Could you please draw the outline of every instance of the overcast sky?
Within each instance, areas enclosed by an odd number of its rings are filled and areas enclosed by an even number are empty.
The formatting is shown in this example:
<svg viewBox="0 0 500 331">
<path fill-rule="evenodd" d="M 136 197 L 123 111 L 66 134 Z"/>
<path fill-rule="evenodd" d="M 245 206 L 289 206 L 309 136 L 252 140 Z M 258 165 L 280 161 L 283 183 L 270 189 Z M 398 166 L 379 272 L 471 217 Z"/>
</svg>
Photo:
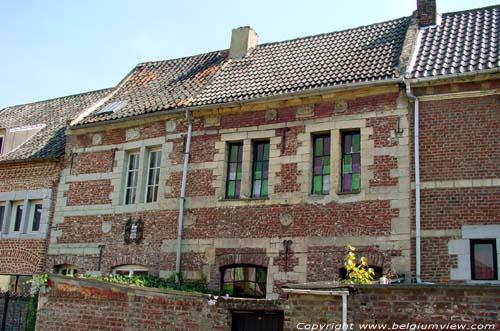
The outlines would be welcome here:
<svg viewBox="0 0 500 331">
<path fill-rule="evenodd" d="M 252 26 L 259 35 L 260 43 L 279 41 L 345 29 L 410 15 L 416 7 L 416 0 L 326 0 L 322 1 L 308 0 L 249 0 L 245 1 L 229 0 L 220 1 L 214 0 L 146 0 L 138 1 L 116 0 L 0 0 L 0 108 L 104 88 L 116 85 L 137 63 L 154 60 L 164 60 L 229 48 L 231 29 L 240 26 Z M 444 13 L 498 4 L 500 0 L 437 0 L 439 13 Z"/>
</svg>

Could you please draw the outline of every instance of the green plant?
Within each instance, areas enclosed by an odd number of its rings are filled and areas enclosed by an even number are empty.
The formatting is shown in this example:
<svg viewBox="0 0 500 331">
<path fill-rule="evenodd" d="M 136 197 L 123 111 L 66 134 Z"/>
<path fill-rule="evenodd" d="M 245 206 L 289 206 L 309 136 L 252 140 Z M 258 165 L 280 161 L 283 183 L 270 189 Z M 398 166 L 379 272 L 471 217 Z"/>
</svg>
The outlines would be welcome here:
<svg viewBox="0 0 500 331">
<path fill-rule="evenodd" d="M 35 329 L 37 311 L 38 303 L 38 299 L 40 290 L 43 286 L 47 285 L 48 277 L 47 273 L 42 275 L 36 276 L 25 283 L 32 284 L 31 293 L 31 297 L 28 304 L 28 311 L 25 328 L 25 331 L 34 331 Z"/>
<path fill-rule="evenodd" d="M 369 284 L 373 281 L 374 272 L 373 268 L 370 268 L 366 257 L 361 257 L 358 263 L 355 251 L 355 247 L 348 245 L 346 247 L 346 255 L 344 259 L 345 266 L 346 272 L 346 279 L 342 280 L 342 283 L 347 284 Z"/>
</svg>

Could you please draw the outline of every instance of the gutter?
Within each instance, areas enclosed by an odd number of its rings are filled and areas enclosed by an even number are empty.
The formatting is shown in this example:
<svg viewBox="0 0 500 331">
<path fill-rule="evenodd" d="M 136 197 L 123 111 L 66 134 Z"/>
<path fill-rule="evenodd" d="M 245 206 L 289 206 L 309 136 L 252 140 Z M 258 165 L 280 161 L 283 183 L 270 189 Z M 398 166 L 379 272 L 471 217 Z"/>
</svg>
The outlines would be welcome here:
<svg viewBox="0 0 500 331">
<path fill-rule="evenodd" d="M 350 294 L 349 290 L 322 290 L 300 289 L 286 288 L 282 288 L 283 293 L 302 294 L 318 295 L 329 296 L 342 296 L 342 330 L 344 331 L 348 330 L 347 315 L 347 298 Z"/>
<path fill-rule="evenodd" d="M 192 133 L 193 123 L 190 111 L 186 109 L 186 118 L 188 122 L 188 128 L 185 149 L 181 189 L 181 193 L 179 205 L 178 228 L 177 244 L 176 257 L 176 273 L 175 275 L 177 284 L 180 280 L 181 262 L 182 238 L 183 230 L 184 215 L 185 195 L 187 180 L 188 166 L 189 164 L 190 148 Z"/>
</svg>

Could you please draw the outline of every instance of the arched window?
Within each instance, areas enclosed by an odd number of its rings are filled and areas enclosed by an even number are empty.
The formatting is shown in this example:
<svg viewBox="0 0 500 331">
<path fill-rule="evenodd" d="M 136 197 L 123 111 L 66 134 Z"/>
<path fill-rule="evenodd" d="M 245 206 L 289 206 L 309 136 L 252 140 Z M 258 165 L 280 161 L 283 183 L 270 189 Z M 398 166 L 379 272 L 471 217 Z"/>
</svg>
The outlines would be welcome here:
<svg viewBox="0 0 500 331">
<path fill-rule="evenodd" d="M 248 297 L 261 298 L 266 296 L 266 289 L 267 269 L 261 266 L 249 265 L 232 265 L 221 268 L 221 293 L 237 297 Z"/>
<path fill-rule="evenodd" d="M 145 267 L 140 265 L 122 265 L 114 268 L 112 273 L 115 275 L 128 276 L 132 276 L 137 275 L 135 276 L 144 275 L 148 275 L 148 268 Z"/>
<path fill-rule="evenodd" d="M 68 276 L 76 276 L 78 273 L 78 266 L 69 264 L 65 264 L 61 265 L 55 266 L 54 271 L 58 274 Z"/>
</svg>

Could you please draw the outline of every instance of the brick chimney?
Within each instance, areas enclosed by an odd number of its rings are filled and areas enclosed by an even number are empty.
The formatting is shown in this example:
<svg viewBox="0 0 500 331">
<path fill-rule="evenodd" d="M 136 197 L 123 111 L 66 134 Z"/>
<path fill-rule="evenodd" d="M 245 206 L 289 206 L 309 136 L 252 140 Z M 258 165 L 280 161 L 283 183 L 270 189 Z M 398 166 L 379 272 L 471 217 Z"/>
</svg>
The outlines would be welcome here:
<svg viewBox="0 0 500 331">
<path fill-rule="evenodd" d="M 251 27 L 247 26 L 248 27 L 241 27 L 233 29 L 232 32 L 231 42 L 229 56 L 232 58 L 241 58 L 245 56 L 258 45 L 258 35 Z"/>
<path fill-rule="evenodd" d="M 434 25 L 436 24 L 436 0 L 417 0 L 417 16 L 419 27 L 424 27 Z"/>
</svg>

